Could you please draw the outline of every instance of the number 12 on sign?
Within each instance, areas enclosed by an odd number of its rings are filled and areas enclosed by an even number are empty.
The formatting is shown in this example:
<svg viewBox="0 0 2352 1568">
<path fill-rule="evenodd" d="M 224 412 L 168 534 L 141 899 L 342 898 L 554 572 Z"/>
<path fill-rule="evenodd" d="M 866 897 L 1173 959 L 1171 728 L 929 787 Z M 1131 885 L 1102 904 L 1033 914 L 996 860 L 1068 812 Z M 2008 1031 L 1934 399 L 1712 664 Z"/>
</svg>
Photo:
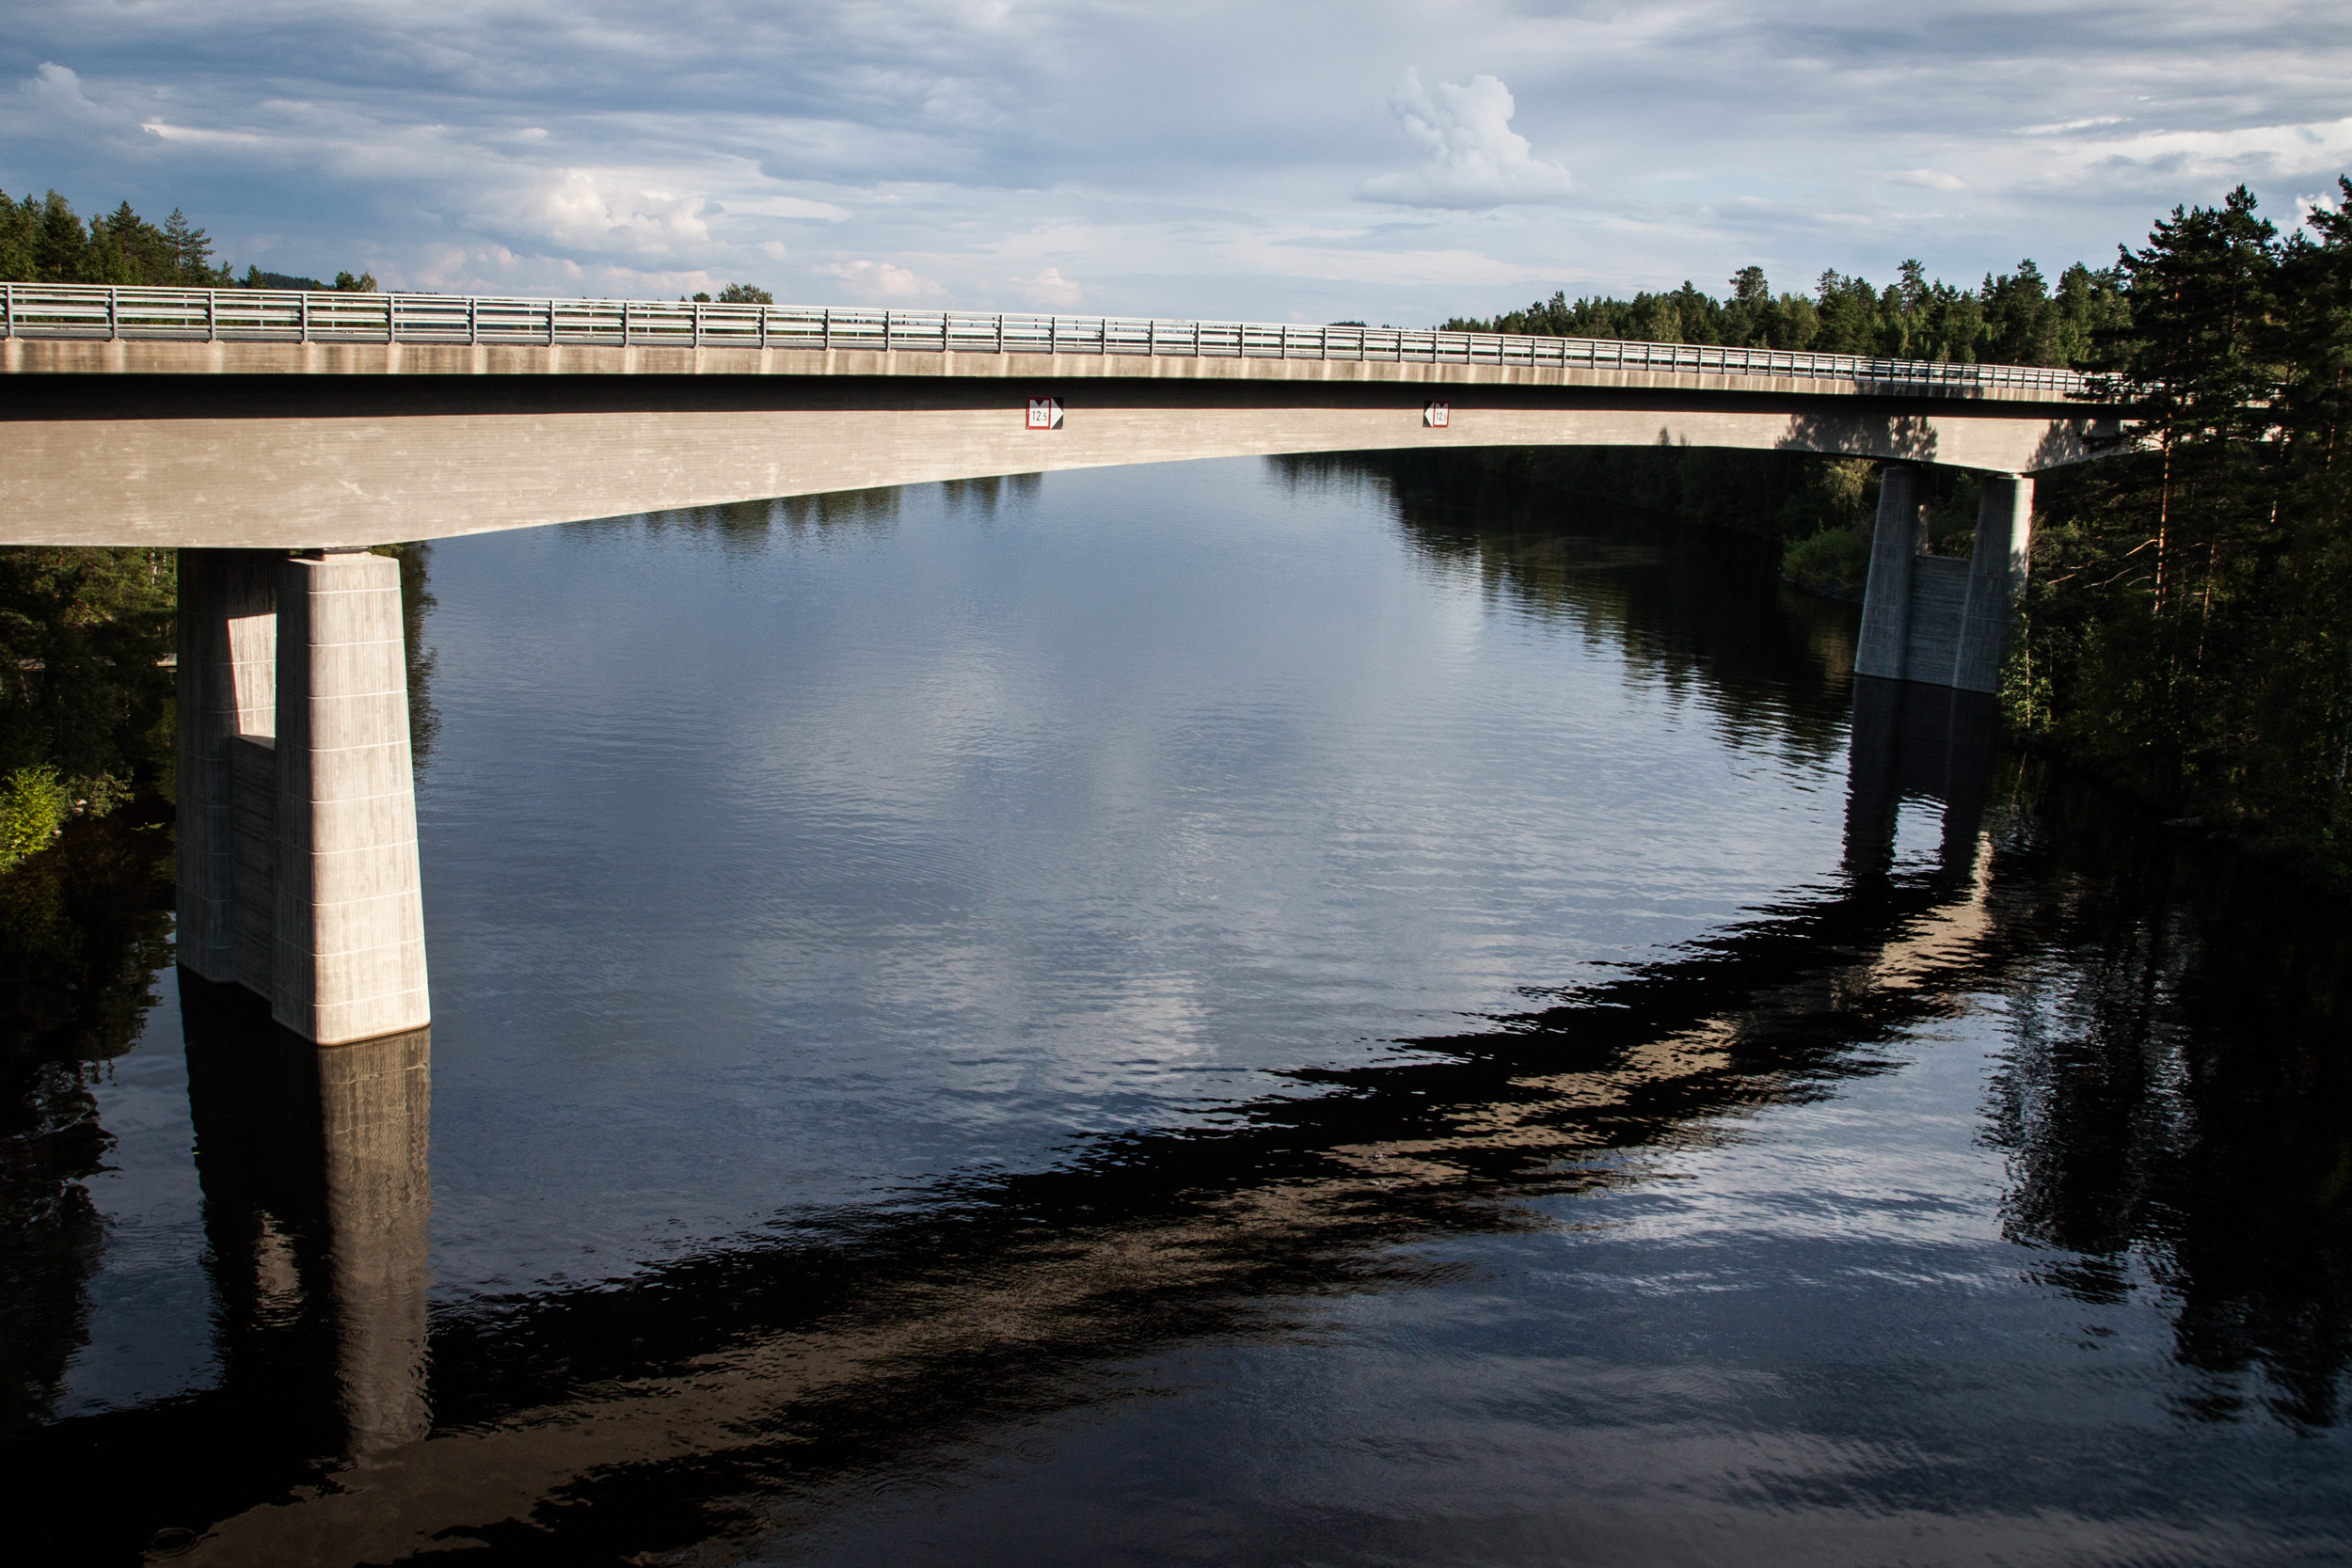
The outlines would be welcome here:
<svg viewBox="0 0 2352 1568">
<path fill-rule="evenodd" d="M 1050 397 L 1032 397 L 1026 401 L 1026 428 L 1035 431 L 1058 430 L 1063 424 L 1064 411 L 1057 399 Z"/>
<path fill-rule="evenodd" d="M 1429 428 L 1448 428 L 1450 424 L 1450 403 L 1433 402 L 1426 405 L 1424 411 L 1424 425 Z"/>
</svg>

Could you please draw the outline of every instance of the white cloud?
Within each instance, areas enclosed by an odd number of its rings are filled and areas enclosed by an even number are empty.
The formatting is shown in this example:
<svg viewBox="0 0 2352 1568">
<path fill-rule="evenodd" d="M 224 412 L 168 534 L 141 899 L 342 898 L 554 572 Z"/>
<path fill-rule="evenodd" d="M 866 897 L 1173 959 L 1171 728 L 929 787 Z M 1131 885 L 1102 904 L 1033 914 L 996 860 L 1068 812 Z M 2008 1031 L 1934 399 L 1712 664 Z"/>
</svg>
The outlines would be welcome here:
<svg viewBox="0 0 2352 1568">
<path fill-rule="evenodd" d="M 23 103 L 36 115 L 58 123 L 103 121 L 113 118 L 87 97 L 75 70 L 46 60 L 39 66 L 36 75 L 20 81 L 17 87 Z"/>
<path fill-rule="evenodd" d="M 2030 135 L 2060 135 L 2087 129 L 2103 127 L 2124 122 L 2122 116 L 2098 116 L 2026 127 L 2023 134 Z"/>
<path fill-rule="evenodd" d="M 1434 93 L 1424 87 L 1416 70 L 1409 70 L 1391 98 L 1391 106 L 1406 135 L 1429 155 L 1422 168 L 1381 175 L 1364 184 L 1361 194 L 1368 198 L 1422 207 L 1483 210 L 1508 204 L 1555 201 L 1567 195 L 1571 180 L 1565 166 L 1534 159 L 1529 140 L 1510 129 L 1517 103 L 1502 81 L 1491 75 L 1476 75 L 1467 87 L 1440 81 Z"/>
<path fill-rule="evenodd" d="M 0 91 L 0 183 L 16 195 L 55 186 L 84 210 L 187 211 L 231 262 L 322 276 L 363 264 L 392 284 L 673 297 L 724 277 L 792 278 L 836 298 L 1033 309 L 1083 284 L 1084 309 L 1128 314 L 1424 323 L 1570 293 L 1722 282 L 1751 261 L 1785 280 L 1833 268 L 1883 280 L 1910 255 L 1944 277 L 2110 256 L 2177 202 L 2209 203 L 2245 179 L 2280 222 L 2352 164 L 2343 82 L 2352 79 L 2352 8 L 2302 1 L 2265 12 L 2194 0 L 2145 0 L 2119 31 L 2111 0 L 2042 0 L 2026 28 L 2012 0 L 1956 0 L 1893 17 L 1882 0 L 1679 0 L 1650 6 L 1358 0 L 1344 9 L 1202 0 L 1185 8 L 1106 7 L 1094 0 L 856 0 L 832 8 L 673 0 L 653 26 L 640 0 L 45 0 L 11 11 L 12 74 Z M 1505 60 L 1508 84 L 1470 74 Z"/>
<path fill-rule="evenodd" d="M 890 263 L 860 259 L 854 261 L 830 264 L 816 269 L 818 275 L 848 281 L 851 293 L 867 298 L 886 300 L 909 299 L 945 294 L 945 289 L 937 282 L 920 277 L 911 270 Z"/>
<path fill-rule="evenodd" d="M 850 209 L 830 203 L 788 196 L 779 195 L 755 198 L 729 202 L 727 209 L 730 214 L 760 215 L 836 223 L 845 221 L 855 215 Z"/>
<path fill-rule="evenodd" d="M 1062 277 L 1057 268 L 1047 267 L 1031 277 L 1014 277 L 1008 280 L 1031 303 L 1046 306 L 1067 308 L 1083 302 L 1084 291 L 1078 283 Z"/>
<path fill-rule="evenodd" d="M 2298 194 L 2292 198 L 2295 214 L 2292 227 L 2298 228 L 2306 226 L 2315 213 L 2334 214 L 2347 205 L 2341 185 L 2336 191 L 2317 193 Z"/>
<path fill-rule="evenodd" d="M 2203 187 L 2241 180 L 2290 176 L 2311 166 L 2352 166 L 2352 117 L 2328 121 L 2259 124 L 2210 129 L 2174 128 L 2107 138 L 2089 138 L 2069 145 L 2069 156 L 2042 176 L 2063 178 L 2084 168 L 2146 169 L 2194 186 L 2192 200 L 2213 201 L 2220 192 Z"/>
<path fill-rule="evenodd" d="M 1966 188 L 1966 182 L 1957 176 L 1936 169 L 1925 167 L 1909 169 L 1881 169 L 1868 171 L 1873 178 L 1906 185 L 1943 191 L 1957 191 Z"/>
<path fill-rule="evenodd" d="M 631 189 L 626 181 L 578 168 L 564 170 L 557 181 L 537 192 L 529 208 L 534 228 L 554 244 L 596 249 L 619 249 L 648 256 L 667 256 L 708 242 L 710 233 L 701 214 L 707 203 L 702 198 L 678 196 L 658 189 Z"/>
</svg>

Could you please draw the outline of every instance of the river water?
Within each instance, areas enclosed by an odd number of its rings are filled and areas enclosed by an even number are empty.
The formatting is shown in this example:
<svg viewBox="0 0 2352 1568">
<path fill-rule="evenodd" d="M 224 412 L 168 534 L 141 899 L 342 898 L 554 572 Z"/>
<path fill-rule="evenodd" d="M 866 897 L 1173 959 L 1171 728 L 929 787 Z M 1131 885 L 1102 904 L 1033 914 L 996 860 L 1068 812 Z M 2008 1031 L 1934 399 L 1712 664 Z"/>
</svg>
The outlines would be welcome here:
<svg viewBox="0 0 2352 1568">
<path fill-rule="evenodd" d="M 2005 752 L 1969 703 L 1851 677 L 1853 612 L 1784 591 L 1758 547 L 1434 469 L 1222 462 L 857 495 L 442 542 L 412 575 L 419 801 L 436 1011 L 430 1038 L 314 1055 L 169 965 L 166 838 L 124 820 L 85 830 L 7 913 L 69 958 L 21 961 L 6 1209 L 7 1490 L 26 1561 L 382 1562 L 463 1551 L 469 1562 L 2339 1562 L 2352 1547 L 2352 1072 L 2339 1005 L 2348 932 L 2342 909 L 2048 765 Z"/>
</svg>

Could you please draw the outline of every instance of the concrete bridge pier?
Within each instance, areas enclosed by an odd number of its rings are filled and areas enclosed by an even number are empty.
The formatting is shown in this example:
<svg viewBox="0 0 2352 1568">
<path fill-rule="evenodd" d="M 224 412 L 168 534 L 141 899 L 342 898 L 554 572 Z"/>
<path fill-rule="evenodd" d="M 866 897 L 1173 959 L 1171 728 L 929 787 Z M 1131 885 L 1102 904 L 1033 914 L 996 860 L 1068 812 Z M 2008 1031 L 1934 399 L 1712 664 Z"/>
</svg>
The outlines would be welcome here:
<svg viewBox="0 0 2352 1568">
<path fill-rule="evenodd" d="M 2033 485 L 2026 475 L 1983 477 L 1972 555 L 1967 560 L 1929 555 L 1918 467 L 1892 463 L 1883 470 L 1854 673 L 1989 693 L 1996 690 L 2014 603 L 2025 586 Z"/>
<path fill-rule="evenodd" d="M 202 978 L 239 984 L 267 1000 L 275 1021 L 309 1042 L 333 1045 L 422 1028 L 430 1018 L 414 808 L 398 562 L 368 552 L 183 549 L 179 567 L 179 961 Z"/>
</svg>

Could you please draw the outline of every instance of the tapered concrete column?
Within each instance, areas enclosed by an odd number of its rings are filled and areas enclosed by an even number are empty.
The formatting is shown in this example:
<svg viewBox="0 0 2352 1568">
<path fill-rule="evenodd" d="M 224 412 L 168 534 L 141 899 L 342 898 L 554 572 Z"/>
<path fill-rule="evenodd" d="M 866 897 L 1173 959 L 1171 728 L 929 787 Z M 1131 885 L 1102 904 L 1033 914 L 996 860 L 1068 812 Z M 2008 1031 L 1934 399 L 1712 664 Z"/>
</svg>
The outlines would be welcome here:
<svg viewBox="0 0 2352 1568">
<path fill-rule="evenodd" d="M 1855 664 L 1856 674 L 1895 679 L 1905 679 L 1915 561 L 1928 544 L 1919 494 L 1919 470 L 1908 465 L 1888 464 L 1882 470 L 1880 495 Z"/>
<path fill-rule="evenodd" d="M 2013 609 L 2026 585 L 2033 482 L 2024 476 L 1999 476 L 1983 479 L 1963 611 L 1949 684 L 1962 690 L 1995 692 Z"/>
<path fill-rule="evenodd" d="M 276 594 L 283 551 L 183 548 L 178 562 L 176 769 L 177 783 L 178 960 L 199 975 L 222 982 L 237 980 L 238 864 L 234 806 L 234 758 L 238 736 L 269 736 L 275 728 Z"/>
<path fill-rule="evenodd" d="M 429 1020 L 398 562 L 358 551 L 286 562 L 278 595 L 276 958 L 271 985 L 272 1016 L 296 1035 L 321 1044 L 346 1042 L 423 1027 Z"/>
</svg>

